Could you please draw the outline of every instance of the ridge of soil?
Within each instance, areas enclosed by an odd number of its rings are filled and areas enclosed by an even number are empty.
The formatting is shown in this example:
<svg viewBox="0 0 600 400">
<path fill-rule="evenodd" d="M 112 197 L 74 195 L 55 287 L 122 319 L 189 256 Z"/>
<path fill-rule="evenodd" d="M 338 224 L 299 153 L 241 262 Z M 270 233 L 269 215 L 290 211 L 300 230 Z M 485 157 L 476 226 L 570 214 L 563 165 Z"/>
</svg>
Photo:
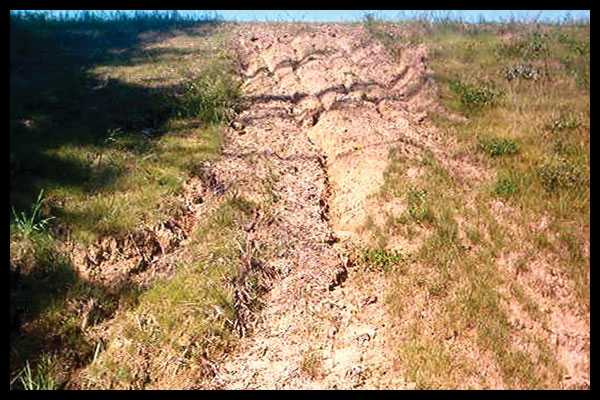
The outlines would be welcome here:
<svg viewBox="0 0 600 400">
<path fill-rule="evenodd" d="M 338 24 L 246 24 L 234 27 L 236 57 L 243 81 L 244 107 L 224 139 L 222 158 L 203 166 L 205 180 L 187 182 L 182 214 L 153 228 L 146 228 L 122 238 L 105 238 L 83 251 L 75 252 L 84 278 L 111 286 L 133 279 L 148 283 L 158 274 L 170 274 L 169 255 L 182 245 L 199 217 L 224 192 L 258 204 L 252 224 L 246 228 L 245 248 L 240 246 L 243 264 L 235 284 L 234 300 L 238 316 L 235 327 L 242 338 L 235 350 L 214 361 L 210 376 L 200 377 L 193 387 L 221 389 L 414 389 L 416 384 L 405 379 L 397 357 L 395 332 L 405 321 L 398 321 L 389 313 L 385 298 L 393 292 L 390 280 L 356 261 L 356 252 L 368 246 L 371 238 L 363 228 L 373 210 L 382 210 L 377 217 L 404 210 L 401 201 L 384 203 L 376 197 L 383 183 L 391 149 L 412 158 L 425 151 L 433 153 L 458 180 L 460 190 L 470 191 L 474 182 L 490 180 L 488 171 L 452 153 L 454 139 L 440 134 L 426 117 L 432 111 L 449 114 L 436 103 L 436 92 L 425 46 L 399 47 L 392 53 L 371 37 L 364 27 Z M 560 362 L 566 366 L 571 381 L 589 383 L 589 359 L 582 350 L 589 345 L 589 315 L 567 314 L 573 304 L 569 282 L 547 265 L 552 261 L 539 254 L 530 262 L 532 274 L 515 274 L 517 255 L 509 255 L 500 261 L 506 272 L 517 280 L 549 316 L 549 327 L 528 317 L 515 300 L 509 303 L 511 322 L 556 347 Z M 505 385 L 491 355 L 472 350 L 467 339 L 462 349 L 497 389 Z M 498 201 L 489 207 L 500 220 L 519 212 Z M 415 249 L 421 244 L 395 236 L 387 247 Z M 266 291 L 258 300 L 250 296 L 254 276 Z M 419 295 L 410 301 L 426 308 L 428 299 Z M 257 255 L 264 248 L 271 254 L 265 261 Z M 420 169 L 411 167 L 405 174 L 419 175 Z M 546 298 L 545 291 L 555 290 L 559 295 Z"/>
<path fill-rule="evenodd" d="M 382 184 L 390 149 L 404 142 L 409 152 L 411 146 L 425 146 L 432 140 L 414 127 L 422 123 L 429 109 L 435 106 L 426 49 L 422 47 L 402 49 L 399 63 L 361 27 L 326 24 L 312 27 L 270 26 L 250 24 L 237 32 L 237 51 L 241 60 L 246 104 L 226 142 L 223 158 L 212 167 L 220 182 L 236 183 L 242 197 L 271 206 L 263 211 L 253 235 L 254 240 L 287 249 L 268 262 L 279 277 L 265 298 L 259 321 L 255 321 L 253 333 L 242 340 L 238 351 L 217 363 L 219 371 L 205 387 L 234 389 L 249 388 L 273 389 L 292 388 L 396 388 L 415 387 L 396 374 L 390 346 L 395 342 L 387 336 L 390 320 L 385 307 L 386 282 L 376 272 L 354 266 L 352 249 L 361 244 L 360 227 L 364 224 L 369 208 L 376 206 L 372 197 Z"/>
</svg>

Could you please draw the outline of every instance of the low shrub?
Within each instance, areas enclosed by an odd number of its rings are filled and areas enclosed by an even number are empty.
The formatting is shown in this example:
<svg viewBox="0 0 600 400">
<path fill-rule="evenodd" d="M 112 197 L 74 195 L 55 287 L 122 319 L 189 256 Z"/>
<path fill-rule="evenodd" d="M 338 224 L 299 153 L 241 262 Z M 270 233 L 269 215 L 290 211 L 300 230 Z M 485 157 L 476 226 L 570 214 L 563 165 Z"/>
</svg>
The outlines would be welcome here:
<svg viewBox="0 0 600 400">
<path fill-rule="evenodd" d="M 518 79 L 531 80 L 536 81 L 542 77 L 542 71 L 530 63 L 522 63 L 509 67 L 504 67 L 500 72 L 501 76 L 503 76 L 506 80 L 511 81 Z"/>
<path fill-rule="evenodd" d="M 548 192 L 552 192 L 558 189 L 572 189 L 580 186 L 585 180 L 585 175 L 581 169 L 573 162 L 563 159 L 557 159 L 559 160 L 552 161 L 539 168 L 538 173 L 544 187 Z"/>
<path fill-rule="evenodd" d="M 404 255 L 400 251 L 394 250 L 367 249 L 363 253 L 363 261 L 368 264 L 376 266 L 387 272 L 395 265 L 399 263 L 404 260 Z"/>
<path fill-rule="evenodd" d="M 461 104 L 470 110 L 482 108 L 488 106 L 494 106 L 498 104 L 499 99 L 505 94 L 500 90 L 490 81 L 480 82 L 477 84 L 470 84 L 464 83 L 459 79 L 452 79 L 450 82 L 450 89 L 459 95 Z"/>
<path fill-rule="evenodd" d="M 518 153 L 520 149 L 519 143 L 514 140 L 510 139 L 502 138 L 493 138 L 489 139 L 480 137 L 479 140 L 479 148 L 481 149 L 493 157 L 504 155 L 512 155 Z"/>
</svg>

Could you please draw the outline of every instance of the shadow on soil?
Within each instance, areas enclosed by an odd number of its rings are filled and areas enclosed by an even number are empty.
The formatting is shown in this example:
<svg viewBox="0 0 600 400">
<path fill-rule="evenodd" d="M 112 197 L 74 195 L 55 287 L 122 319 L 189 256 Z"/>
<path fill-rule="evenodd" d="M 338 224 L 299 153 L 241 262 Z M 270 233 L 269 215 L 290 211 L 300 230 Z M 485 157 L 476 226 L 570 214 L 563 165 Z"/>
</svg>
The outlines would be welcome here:
<svg viewBox="0 0 600 400">
<path fill-rule="evenodd" d="M 165 86 L 154 88 L 124 83 L 118 80 L 95 76 L 89 71 L 98 66 L 134 65 L 148 62 L 148 58 L 169 55 L 178 56 L 182 51 L 178 49 L 166 49 L 142 51 L 141 45 L 164 40 L 175 33 L 196 36 L 209 36 L 218 24 L 214 21 L 170 23 L 163 21 L 147 21 L 123 23 L 118 21 L 57 21 L 16 16 L 11 15 L 10 30 L 10 204 L 18 211 L 34 203 L 41 188 L 68 186 L 81 188 L 85 192 L 98 184 L 98 179 L 91 183 L 98 171 L 92 171 L 89 162 L 81 162 L 75 157 L 58 157 L 50 151 L 71 144 L 78 146 L 105 146 L 110 130 L 138 131 L 149 129 L 160 132 L 162 126 L 175 111 L 177 106 L 173 94 L 180 88 Z M 99 171 L 100 175 L 115 175 L 118 171 Z"/>
<path fill-rule="evenodd" d="M 142 52 L 141 45 L 163 40 L 172 35 L 208 36 L 212 34 L 218 23 L 210 20 L 197 22 L 155 20 L 151 19 L 129 22 L 92 20 L 88 21 L 56 21 L 41 17 L 15 15 L 11 13 L 10 30 L 10 206 L 19 212 L 34 204 L 41 188 L 77 188 L 86 193 L 100 188 L 119 174 L 118 170 L 92 168 L 89 161 L 77 156 L 58 157 L 52 151 L 68 145 L 103 148 L 112 129 L 120 129 L 133 132 L 150 129 L 160 134 L 165 123 L 178 110 L 173 94 L 180 88 L 172 86 L 150 88 L 95 76 L 90 72 L 94 67 L 104 65 L 132 65 L 148 61 L 139 55 L 151 57 L 182 54 L 178 49 L 165 49 Z M 32 239 L 33 247 L 21 261 L 23 265 L 14 265 L 11 257 L 10 280 L 10 322 L 11 378 L 29 361 L 33 367 L 44 355 L 52 354 L 60 356 L 61 370 L 82 366 L 90 361 L 96 345 L 83 337 L 82 315 L 89 326 L 111 317 L 121 300 L 135 301 L 139 289 L 127 286 L 116 291 L 80 280 L 67 256 L 59 252 L 51 241 Z"/>
</svg>

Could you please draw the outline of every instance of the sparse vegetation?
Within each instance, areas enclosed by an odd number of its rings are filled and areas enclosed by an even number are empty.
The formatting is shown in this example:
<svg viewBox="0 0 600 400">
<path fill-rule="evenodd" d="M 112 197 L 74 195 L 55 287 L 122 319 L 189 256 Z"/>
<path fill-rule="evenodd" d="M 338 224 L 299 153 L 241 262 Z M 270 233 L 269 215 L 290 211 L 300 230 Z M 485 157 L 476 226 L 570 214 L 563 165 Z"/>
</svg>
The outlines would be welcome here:
<svg viewBox="0 0 600 400">
<path fill-rule="evenodd" d="M 466 25 L 417 21 L 403 24 L 410 43 L 425 43 L 430 48 L 441 102 L 448 109 L 468 117 L 465 122 L 436 115 L 435 122 L 440 131 L 455 135 L 459 142 L 454 154 L 488 170 L 487 178 L 477 181 L 465 180 L 430 154 L 420 151 L 413 157 L 398 157 L 392 151 L 381 194 L 382 200 L 403 199 L 409 218 L 394 221 L 407 224 L 430 211 L 430 230 L 423 233 L 420 249 L 410 254 L 411 266 L 408 273 L 391 277 L 396 291 L 390 295 L 390 307 L 404 320 L 415 321 L 401 330 L 405 338 L 397 347 L 405 372 L 420 388 L 495 387 L 518 388 L 563 388 L 564 368 L 546 340 L 536 340 L 511 323 L 514 311 L 506 307 L 509 302 L 517 302 L 534 322 L 547 327 L 547 315 L 539 311 L 552 306 L 528 295 L 541 291 L 519 276 L 528 276 L 533 259 L 562 269 L 576 285 L 569 301 L 548 290 L 550 301 L 569 302 L 586 311 L 589 297 L 589 258 L 583 258 L 581 251 L 589 239 L 589 23 L 572 25 L 492 24 Z M 480 374 L 471 353 L 454 346 L 454 338 L 477 348 L 481 357 L 492 357 L 500 378 Z M 392 241 L 395 234 L 411 240 L 410 232 L 391 224 L 380 226 L 369 227 Z M 426 170 L 416 178 L 407 178 L 406 173 L 419 157 L 430 163 L 417 163 Z M 506 271 L 506 258 L 515 253 L 521 256 L 514 264 L 517 276 Z M 542 212 L 554 222 L 542 231 L 534 227 Z M 380 22 L 370 31 L 398 30 L 395 24 Z M 512 32 L 509 38 L 499 39 L 504 28 Z"/>
<path fill-rule="evenodd" d="M 405 260 L 405 256 L 399 251 L 380 250 L 374 249 L 368 249 L 363 252 L 363 261 L 369 265 L 373 265 L 377 267 L 386 272 L 390 271 L 393 267 Z"/>
<path fill-rule="evenodd" d="M 44 202 L 43 195 L 43 188 L 39 194 L 36 203 L 32 205 L 29 215 L 24 212 L 20 212 L 18 216 L 14 209 L 12 209 L 13 217 L 13 224 L 11 224 L 11 232 L 13 227 L 17 234 L 21 236 L 22 238 L 27 239 L 34 233 L 41 233 L 44 231 L 48 224 L 54 217 L 40 218 L 41 208 Z"/>
<path fill-rule="evenodd" d="M 336 157 L 312 157 L 323 138 L 308 138 L 300 155 L 252 148 L 257 131 L 235 129 L 233 141 L 241 137 L 243 152 L 222 151 L 224 127 L 241 111 L 241 85 L 234 73 L 227 33 L 214 18 L 185 18 L 176 13 L 89 13 L 56 15 L 10 12 L 10 390 L 203 388 L 248 327 L 245 319 L 258 317 L 267 281 L 281 273 L 288 279 L 279 296 L 292 291 L 305 301 L 299 314 L 328 327 L 310 325 L 315 343 L 296 345 L 292 365 L 285 365 L 285 380 L 324 383 L 332 370 L 358 387 L 380 372 L 352 351 L 379 345 L 385 328 L 391 331 L 394 371 L 420 389 L 546 389 L 589 388 L 584 368 L 589 368 L 590 253 L 590 21 L 565 21 L 559 24 L 510 22 L 469 24 L 448 15 L 393 24 L 368 13 L 362 24 L 372 39 L 356 41 L 354 49 L 380 42 L 395 62 L 402 63 L 405 46 L 426 45 L 434 73 L 437 101 L 444 107 L 415 122 L 407 118 L 406 138 L 393 142 L 386 165 L 370 170 L 365 181 L 383 172 L 383 185 L 364 202 L 383 206 L 358 211 L 354 204 L 344 204 L 352 218 L 369 213 L 361 228 L 332 228 L 342 221 L 334 202 L 339 176 L 329 174 Z M 355 99 L 346 84 L 323 90 L 323 96 L 347 96 L 330 110 L 316 96 L 321 127 L 344 116 L 343 107 L 375 106 L 370 94 L 385 90 L 384 84 L 358 82 L 355 72 L 343 71 L 344 77 L 365 92 Z M 234 177 L 224 185 L 207 165 L 231 162 L 258 163 L 248 191 Z M 286 122 L 303 96 L 286 96 L 283 91 L 255 99 L 262 111 L 281 112 Z M 323 183 L 286 197 L 300 164 L 325 173 Z M 328 268 L 300 252 L 310 249 L 339 270 L 328 287 L 306 265 Z M 274 69 L 266 60 L 253 76 L 279 80 L 286 67 L 298 76 L 299 63 L 288 59 Z M 354 229 L 364 238 L 355 257 L 341 252 L 354 250 L 336 244 Z M 338 49 L 313 49 L 302 66 L 314 66 Z M 353 143 L 348 157 L 360 152 L 386 155 L 370 143 Z M 282 220 L 291 209 L 319 220 L 318 228 L 299 219 Z M 295 341 L 308 326 L 289 324 L 289 313 L 276 310 L 287 316 L 281 338 L 294 329 Z M 391 316 L 375 328 L 356 317 L 367 314 Z M 266 358 L 280 356 L 265 343 L 248 354 Z M 355 277 L 377 293 L 354 293 L 350 281 Z M 293 31 L 311 38 L 323 33 L 308 24 Z M 315 236 L 297 246 L 275 236 L 285 230 L 281 237 Z M 381 117 L 396 98 L 375 103 Z M 412 112 L 409 96 L 403 100 L 402 112 Z M 314 283 L 330 289 L 314 296 Z M 410 96 L 428 96 L 419 86 Z M 576 352 L 577 366 L 565 353 Z M 375 276 L 380 286 L 365 283 Z M 263 40 L 251 34 L 247 43 Z M 327 38 L 342 34 L 332 29 Z"/>
<path fill-rule="evenodd" d="M 311 349 L 305 353 L 300 366 L 301 370 L 313 379 L 318 379 L 322 377 L 323 371 L 323 367 L 322 365 L 323 361 L 323 357 L 321 353 L 317 350 Z"/>
<path fill-rule="evenodd" d="M 516 154 L 519 150 L 519 144 L 515 141 L 510 139 L 502 138 L 479 138 L 479 147 L 488 154 L 493 157 L 498 156 L 505 155 L 509 155 Z"/>
<path fill-rule="evenodd" d="M 101 369 L 108 365 L 119 365 L 116 382 L 129 381 L 133 388 L 140 384 L 134 368 L 106 357 L 105 339 L 92 335 L 95 326 L 123 315 L 144 315 L 145 305 L 165 311 L 156 322 L 169 334 L 191 322 L 202 328 L 191 340 L 203 355 L 218 336 L 225 344 L 233 315 L 228 300 L 229 283 L 219 281 L 223 274 L 235 273 L 235 263 L 223 265 L 194 253 L 181 263 L 174 278 L 157 282 L 149 290 L 133 283 L 107 288 L 80 277 L 73 264 L 73 255 L 65 250 L 89 245 L 109 236 L 118 238 L 177 216 L 182 212 L 182 191 L 187 180 L 198 176 L 200 163 L 219 157 L 222 125 L 236 112 L 240 86 L 233 78 L 217 21 L 207 18 L 185 18 L 175 13 L 91 13 L 55 15 L 11 12 L 10 149 L 11 261 L 11 389 L 53 389 L 85 385 L 71 374 L 88 364 Z M 174 307 L 189 297 L 191 306 L 181 308 L 182 315 L 173 314 Z M 209 316 L 216 306 L 223 311 L 216 320 Z M 125 329 L 133 319 L 116 321 Z M 203 57 L 185 57 L 199 50 Z M 195 38 L 190 50 L 185 38 Z M 230 228 L 215 223 L 213 230 Z"/>
<path fill-rule="evenodd" d="M 496 88 L 493 82 L 489 81 L 484 81 L 472 84 L 468 83 L 464 83 L 461 79 L 456 78 L 449 81 L 451 89 L 459 96 L 460 102 L 467 110 L 473 111 L 488 106 L 488 107 L 495 106 L 504 93 Z"/>
</svg>

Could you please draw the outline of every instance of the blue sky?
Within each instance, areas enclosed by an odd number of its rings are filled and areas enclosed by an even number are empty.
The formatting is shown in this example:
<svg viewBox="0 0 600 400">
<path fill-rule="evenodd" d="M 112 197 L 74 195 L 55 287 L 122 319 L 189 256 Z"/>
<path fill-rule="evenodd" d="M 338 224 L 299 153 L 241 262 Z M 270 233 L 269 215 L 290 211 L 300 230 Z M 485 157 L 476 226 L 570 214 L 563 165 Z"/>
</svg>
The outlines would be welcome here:
<svg viewBox="0 0 600 400">
<path fill-rule="evenodd" d="M 532 21 L 536 19 L 540 21 L 555 21 L 562 20 L 568 16 L 575 18 L 590 18 L 590 10 L 192 10 L 177 10 L 184 15 L 192 14 L 201 15 L 205 14 L 221 16 L 223 19 L 241 22 L 252 21 L 287 21 L 320 22 L 360 21 L 366 13 L 371 13 L 378 17 L 391 20 L 400 20 L 425 14 L 434 17 L 442 17 L 449 16 L 471 22 L 477 22 L 481 18 L 487 21 L 507 21 L 514 17 L 519 20 Z M 52 12 L 60 12 L 66 10 L 52 10 Z M 69 10 L 75 12 L 82 10 Z"/>
</svg>

